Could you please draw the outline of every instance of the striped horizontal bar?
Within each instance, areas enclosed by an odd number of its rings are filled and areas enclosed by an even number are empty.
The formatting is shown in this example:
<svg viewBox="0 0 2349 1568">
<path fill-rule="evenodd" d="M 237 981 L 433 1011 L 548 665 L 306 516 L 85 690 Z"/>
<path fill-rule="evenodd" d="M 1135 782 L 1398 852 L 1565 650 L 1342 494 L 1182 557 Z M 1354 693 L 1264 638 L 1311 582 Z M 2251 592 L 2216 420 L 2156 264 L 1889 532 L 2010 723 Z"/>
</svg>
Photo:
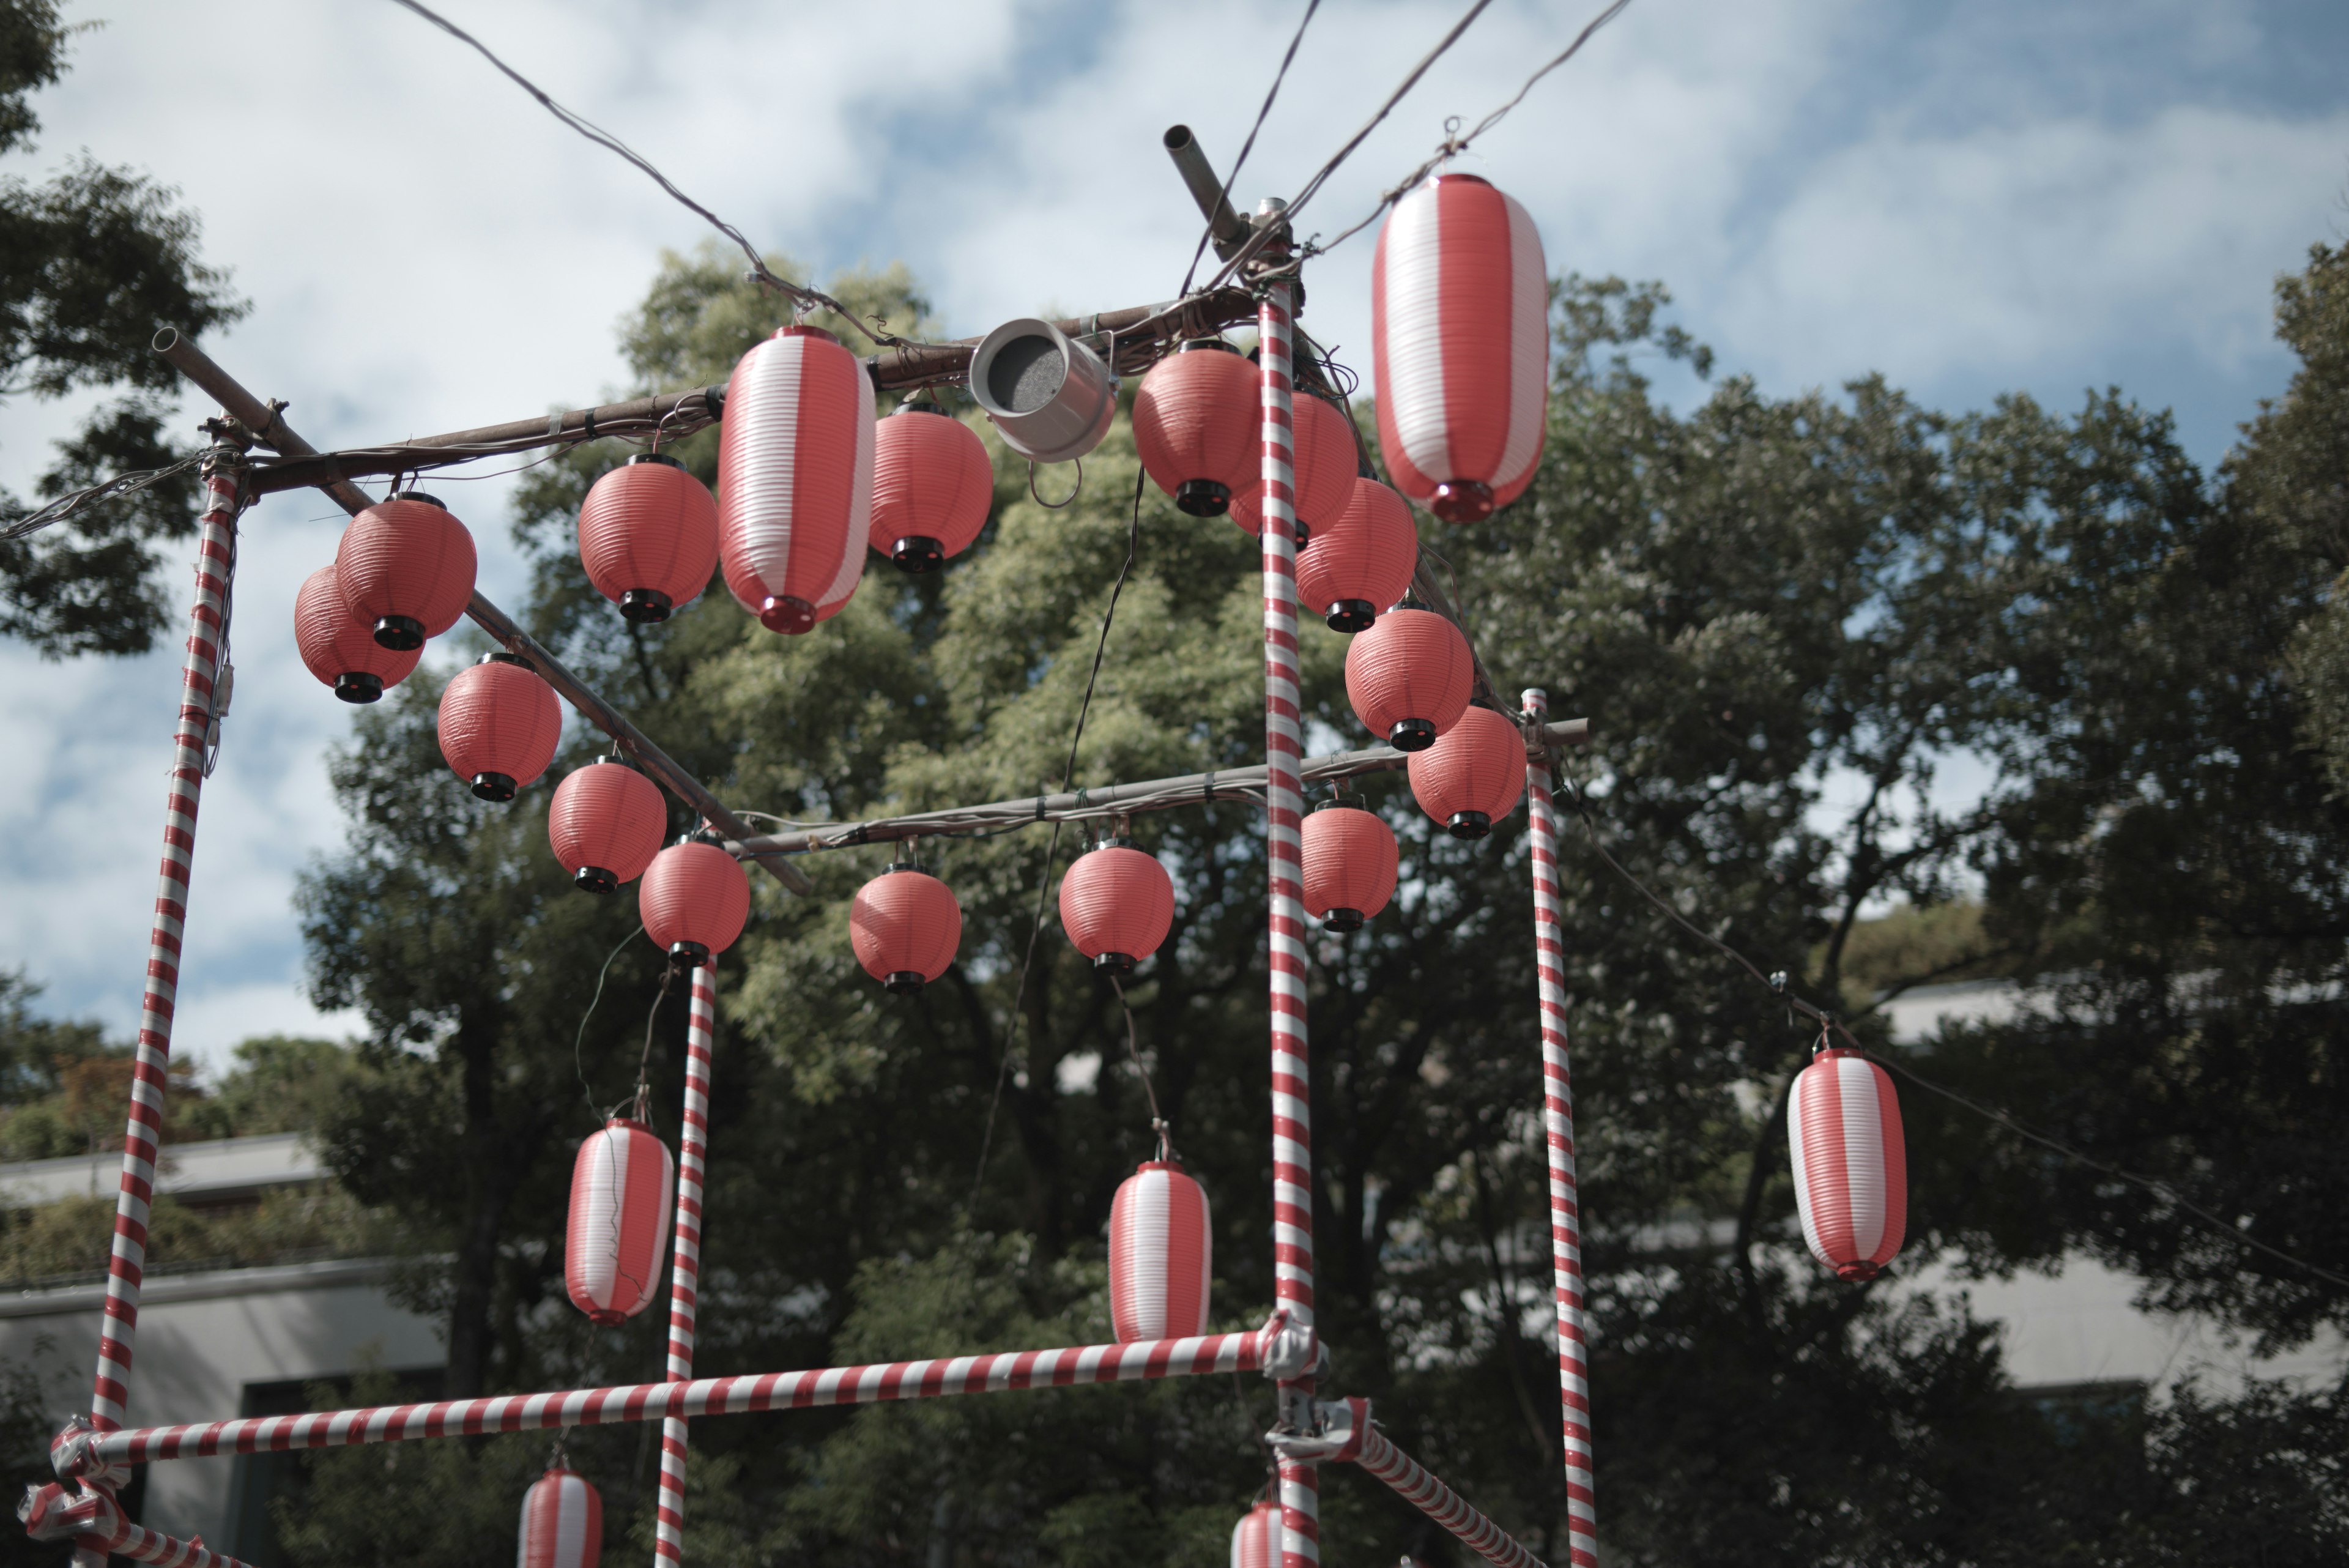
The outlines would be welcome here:
<svg viewBox="0 0 2349 1568">
<path fill-rule="evenodd" d="M 1496 1568 L 1546 1568 L 1544 1563 L 1518 1541 L 1364 1422 L 1360 1434 L 1360 1449 L 1352 1459 Z"/>
</svg>

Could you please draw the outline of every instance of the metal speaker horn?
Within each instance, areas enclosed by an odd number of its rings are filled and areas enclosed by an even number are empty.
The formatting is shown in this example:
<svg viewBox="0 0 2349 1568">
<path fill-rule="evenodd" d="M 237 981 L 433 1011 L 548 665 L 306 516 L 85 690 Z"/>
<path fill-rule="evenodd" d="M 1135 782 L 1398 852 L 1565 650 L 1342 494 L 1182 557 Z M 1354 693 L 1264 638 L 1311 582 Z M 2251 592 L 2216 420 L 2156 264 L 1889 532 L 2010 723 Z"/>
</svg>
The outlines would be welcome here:
<svg viewBox="0 0 2349 1568">
<path fill-rule="evenodd" d="M 1107 436 L 1118 407 L 1113 379 L 1100 357 L 1049 322 L 1036 318 L 1016 318 L 992 330 L 974 351 L 968 372 L 969 391 L 1012 450 L 1037 462 L 1060 462 L 1076 460 L 1093 450 Z"/>
</svg>

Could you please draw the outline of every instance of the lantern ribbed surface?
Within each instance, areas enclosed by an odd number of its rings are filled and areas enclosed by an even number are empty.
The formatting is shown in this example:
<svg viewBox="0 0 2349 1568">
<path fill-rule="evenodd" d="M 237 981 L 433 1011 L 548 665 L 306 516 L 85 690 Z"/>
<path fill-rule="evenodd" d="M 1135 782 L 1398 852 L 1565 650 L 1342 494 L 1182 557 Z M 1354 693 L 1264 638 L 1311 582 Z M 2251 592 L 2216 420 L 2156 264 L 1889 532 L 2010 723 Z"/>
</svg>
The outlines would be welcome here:
<svg viewBox="0 0 2349 1568">
<path fill-rule="evenodd" d="M 707 486 L 671 459 L 640 455 L 598 477 L 584 500 L 578 521 L 578 544 L 584 567 L 595 588 L 633 619 L 657 621 L 698 596 L 707 587 L 718 558 L 718 508 Z"/>
<path fill-rule="evenodd" d="M 827 332 L 791 326 L 746 353 L 731 374 L 725 400 L 719 458 L 719 555 L 730 591 L 771 630 L 795 635 L 812 628 L 823 606 L 836 608 L 853 594 L 861 576 L 870 525 L 875 439 L 873 388 L 861 362 Z"/>
<path fill-rule="evenodd" d="M 600 1497 L 595 1489 L 581 1476 L 558 1463 L 551 1467 L 526 1492 L 522 1511 L 516 1568 L 595 1568 L 600 1557 L 603 1532 Z"/>
<path fill-rule="evenodd" d="M 1548 279 L 1538 234 L 1523 206 L 1475 175 L 1443 174 L 1426 181 L 1397 202 L 1381 232 L 1372 275 L 1373 358 L 1381 454 L 1399 490 L 1450 522 L 1472 522 L 1516 498 L 1531 480 L 1545 435 L 1548 372 Z"/>
<path fill-rule="evenodd" d="M 1282 1568 L 1281 1541 L 1282 1524 L 1280 1506 L 1273 1501 L 1260 1501 L 1254 1505 L 1234 1528 L 1230 1547 L 1230 1568 Z"/>
<path fill-rule="evenodd" d="M 1409 750 L 1423 747 L 1459 721 L 1474 689 L 1474 661 L 1464 637 L 1448 619 L 1424 608 L 1401 607 L 1387 611 L 1349 643 L 1344 668 L 1349 701 L 1359 719 L 1377 737 Z M 1406 725 L 1425 726 L 1417 735 L 1397 735 L 1397 727 Z"/>
<path fill-rule="evenodd" d="M 712 956 L 726 950 L 740 936 L 748 916 L 750 895 L 746 874 L 734 859 L 716 845 L 698 841 L 671 845 L 658 852 L 645 872 L 639 892 L 639 910 L 648 939 L 666 952 L 686 943 Z"/>
<path fill-rule="evenodd" d="M 1415 798 L 1427 815 L 1460 838 L 1482 837 L 1516 806 L 1523 793 L 1526 747 L 1523 732 L 1506 717 L 1486 708 L 1472 707 L 1431 747 L 1408 758 L 1407 772 Z"/>
<path fill-rule="evenodd" d="M 1297 559 L 1296 583 L 1299 600 L 1340 630 L 1362 631 L 1369 623 L 1332 612 L 1342 602 L 1367 607 L 1371 617 L 1392 607 L 1409 591 L 1415 572 L 1419 540 L 1408 504 L 1393 490 L 1377 480 L 1356 477 L 1348 504 L 1325 526 L 1316 527 Z"/>
<path fill-rule="evenodd" d="M 574 1164 L 565 1238 L 564 1270 L 567 1293 L 574 1304 L 598 1324 L 614 1325 L 643 1311 L 657 1294 L 666 1261 L 675 1170 L 668 1147 L 641 1122 L 616 1116 L 581 1144 Z"/>
<path fill-rule="evenodd" d="M 1061 883 L 1058 905 L 1063 928 L 1079 950 L 1103 967 L 1122 970 L 1150 957 L 1164 940 L 1174 911 L 1171 877 L 1154 857 L 1129 846 L 1105 845 L 1082 855 L 1071 864 Z"/>
<path fill-rule="evenodd" d="M 549 839 L 557 861 L 585 888 L 606 893 L 641 876 L 662 847 L 667 826 L 667 803 L 657 784 L 616 758 L 605 758 L 568 774 L 556 787 L 548 817 Z"/>
<path fill-rule="evenodd" d="M 1793 1173 L 1804 1236 L 1814 1256 L 1847 1281 L 1873 1279 L 1899 1251 L 1905 1238 L 1907 1185 L 1903 1127 L 1894 1087 L 1887 1073 L 1855 1050 L 1837 1048 L 1818 1053 L 1799 1075 L 1793 1088 L 1788 1124 Z"/>
<path fill-rule="evenodd" d="M 850 914 L 851 940 L 855 955 L 866 972 L 897 991 L 913 992 L 941 976 L 957 958 L 963 924 L 959 903 L 943 882 L 921 870 L 894 867 L 864 885 L 854 898 Z"/>
<path fill-rule="evenodd" d="M 1110 1218 L 1109 1264 L 1112 1317 L 1116 1338 L 1121 1344 L 1205 1334 L 1209 1313 L 1212 1248 L 1209 1208 L 1202 1189 L 1174 1160 L 1145 1162 L 1116 1189 Z"/>
<path fill-rule="evenodd" d="M 335 566 L 329 565 L 310 575 L 298 592 L 295 605 L 295 629 L 299 654 L 309 671 L 345 701 L 370 702 L 413 672 L 421 657 L 421 647 L 400 651 L 382 647 L 374 639 L 372 623 L 353 617 L 341 593 Z"/>
<path fill-rule="evenodd" d="M 466 527 L 442 506 L 424 499 L 400 495 L 365 508 L 347 527 L 338 545 L 336 562 L 337 581 L 351 615 L 367 623 L 387 647 L 411 648 L 449 629 L 462 614 L 472 593 L 478 563 L 474 542 Z M 410 624 L 388 631 L 388 619 Z"/>
<path fill-rule="evenodd" d="M 931 403 L 907 404 L 879 423 L 875 434 L 874 470 L 868 538 L 872 548 L 911 569 L 925 569 L 967 550 L 984 528 L 992 505 L 994 473 L 983 440 L 970 427 Z M 936 556 L 926 560 L 903 560 L 897 545 L 905 540 L 926 540 L 936 546 Z"/>
<path fill-rule="evenodd" d="M 1305 817 L 1301 829 L 1303 903 L 1309 915 L 1328 920 L 1335 910 L 1350 912 L 1331 921 L 1331 929 L 1350 929 L 1381 912 L 1392 898 L 1397 881 L 1398 852 L 1393 832 L 1377 813 L 1347 802 L 1320 805 Z"/>
<path fill-rule="evenodd" d="M 492 654 L 490 660 L 461 670 L 443 690 L 437 722 L 440 747 L 451 770 L 483 799 L 512 800 L 514 792 L 535 782 L 551 763 L 561 737 L 561 706 L 554 691 L 535 670 Z"/>
<path fill-rule="evenodd" d="M 1251 493 L 1258 483 L 1257 375 L 1243 356 L 1222 346 L 1194 347 L 1161 359 L 1144 377 L 1136 394 L 1132 417 L 1137 452 L 1151 479 L 1189 514 L 1205 516 L 1225 514 L 1234 498 Z"/>
<path fill-rule="evenodd" d="M 1292 461 L 1295 516 L 1309 532 L 1316 533 L 1337 517 L 1350 501 L 1360 464 L 1353 430 L 1346 415 L 1326 399 L 1299 389 L 1292 400 Z M 1261 483 L 1254 483 L 1235 492 L 1229 514 L 1233 521 L 1251 535 L 1261 535 Z"/>
</svg>

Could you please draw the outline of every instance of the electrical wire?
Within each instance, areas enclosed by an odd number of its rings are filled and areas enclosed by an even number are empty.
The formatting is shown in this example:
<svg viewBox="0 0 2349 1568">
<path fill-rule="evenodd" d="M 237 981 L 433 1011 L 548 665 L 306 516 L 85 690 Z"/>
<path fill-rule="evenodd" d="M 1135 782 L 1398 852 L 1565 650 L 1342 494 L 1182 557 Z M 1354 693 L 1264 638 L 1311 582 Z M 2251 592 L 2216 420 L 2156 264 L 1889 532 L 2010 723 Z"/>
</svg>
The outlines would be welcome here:
<svg viewBox="0 0 2349 1568">
<path fill-rule="evenodd" d="M 126 472 L 60 496 L 34 512 L 0 524 L 0 542 L 13 542 L 108 502 L 149 489 L 197 468 L 207 454 L 200 452 L 162 468 Z"/>
<path fill-rule="evenodd" d="M 1284 82 L 1307 28 L 1318 10 L 1319 0 L 1309 0 L 1293 35 L 1253 124 L 1229 173 L 1223 182 L 1218 199 L 1218 209 L 1228 203 L 1232 191 Z M 1200 262 L 1214 234 L 1214 219 L 1211 215 L 1203 230 L 1177 295 L 1188 296 Z"/>
<path fill-rule="evenodd" d="M 601 966 L 591 999 L 574 1034 L 574 1072 L 582 1087 L 583 1098 L 590 1110 L 597 1116 L 600 1124 L 602 1112 L 595 1098 L 584 1068 L 582 1051 L 585 1031 L 598 1004 L 610 967 L 626 947 L 646 929 L 641 922 L 612 950 Z"/>
</svg>

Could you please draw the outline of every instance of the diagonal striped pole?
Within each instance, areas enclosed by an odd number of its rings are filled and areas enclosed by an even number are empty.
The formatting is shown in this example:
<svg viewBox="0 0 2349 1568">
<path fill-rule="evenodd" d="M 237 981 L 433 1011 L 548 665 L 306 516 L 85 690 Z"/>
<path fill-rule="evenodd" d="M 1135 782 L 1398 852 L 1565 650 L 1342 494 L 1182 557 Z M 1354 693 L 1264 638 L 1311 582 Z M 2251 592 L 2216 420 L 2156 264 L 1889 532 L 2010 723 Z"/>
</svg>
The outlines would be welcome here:
<svg viewBox="0 0 2349 1568">
<path fill-rule="evenodd" d="M 1312 1201 L 1305 932 L 1301 863 L 1301 701 L 1297 635 L 1295 545 L 1291 286 L 1284 280 L 1266 284 L 1259 300 L 1259 375 L 1263 484 L 1261 550 L 1264 608 L 1269 1002 L 1273 1127 L 1275 1271 L 1277 1304 L 1309 1340 L 1313 1324 Z M 1282 1522 L 1281 1568 L 1319 1568 L 1318 1467 L 1282 1459 L 1278 1471 Z M 1303 1375 L 1280 1382 L 1284 1415 L 1294 1401 L 1309 1400 L 1314 1386 L 1309 1365 Z"/>
<path fill-rule="evenodd" d="M 126 1420 L 157 1152 L 164 1115 L 168 1068 L 197 816 L 221 668 L 233 565 L 236 519 L 243 501 L 244 460 L 235 448 L 216 446 L 202 465 L 203 511 L 199 518 L 194 599 L 182 665 L 181 688 L 136 1055 L 91 1407 L 93 1423 L 101 1430 L 116 1429 Z"/>
<path fill-rule="evenodd" d="M 1565 982 L 1563 914 L 1558 869 L 1558 836 L 1547 748 L 1540 728 L 1548 714 L 1546 692 L 1528 688 L 1520 698 L 1527 733 L 1526 794 L 1530 825 L 1539 1013 L 1544 1078 L 1544 1126 L 1547 1147 L 1562 1422 L 1562 1447 L 1567 1486 L 1569 1562 L 1577 1568 L 1597 1568 L 1583 1274 Z"/>
<path fill-rule="evenodd" d="M 692 967 L 688 1023 L 688 1053 L 677 1185 L 671 1302 L 667 1371 L 670 1383 L 692 1379 L 707 1146 L 709 1096 L 715 1019 L 715 961 Z M 680 1416 L 663 1418 L 661 1466 L 656 1523 L 656 1565 L 681 1563 L 688 1421 Z"/>
</svg>

